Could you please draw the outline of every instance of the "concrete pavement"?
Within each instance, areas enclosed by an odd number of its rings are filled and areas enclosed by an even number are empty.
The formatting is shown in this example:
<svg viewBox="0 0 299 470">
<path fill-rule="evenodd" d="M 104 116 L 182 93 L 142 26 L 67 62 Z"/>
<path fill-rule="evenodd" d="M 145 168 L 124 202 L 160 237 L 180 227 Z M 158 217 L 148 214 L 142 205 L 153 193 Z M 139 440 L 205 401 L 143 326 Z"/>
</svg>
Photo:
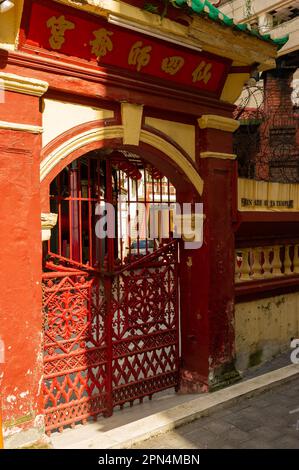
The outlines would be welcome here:
<svg viewBox="0 0 299 470">
<path fill-rule="evenodd" d="M 56 433 L 52 435 L 52 441 L 54 448 L 68 448 L 72 449 L 83 448 L 91 449 L 128 448 L 135 446 L 154 445 L 163 441 L 166 447 L 165 435 L 159 436 L 178 427 L 186 424 L 191 427 L 189 432 L 193 432 L 192 424 L 188 424 L 195 420 L 194 426 L 197 427 L 200 417 L 209 416 L 201 419 L 211 419 L 211 415 L 215 413 L 225 413 L 232 407 L 238 405 L 243 408 L 251 397 L 257 397 L 269 390 L 274 389 L 290 382 L 299 376 L 299 365 L 293 364 L 244 381 L 210 394 L 188 395 L 175 395 L 168 392 L 159 396 L 153 401 L 115 412 L 113 416 L 107 420 L 101 418 L 98 422 L 85 425 L 78 425 L 75 429 L 65 430 L 62 434 Z M 229 426 L 236 426 L 230 430 L 236 435 L 241 431 L 246 433 L 233 423 L 225 423 L 213 424 L 214 429 L 225 429 Z M 215 433 L 211 431 L 209 443 L 207 431 L 205 429 L 206 436 L 203 442 L 199 440 L 197 444 L 206 446 L 216 440 Z M 179 434 L 179 430 L 168 436 L 174 439 L 174 435 L 178 435 L 185 441 L 186 437 Z M 167 448 L 182 448 L 168 442 Z M 145 445 L 145 441 L 159 435 L 157 441 L 149 441 Z M 250 440 L 251 436 L 244 435 L 244 440 Z M 190 442 L 192 446 L 197 446 L 196 442 Z M 298 398 L 298 404 L 293 406 L 299 407 L 299 393 Z"/>
<path fill-rule="evenodd" d="M 261 394 L 242 400 L 234 405 L 212 413 L 207 417 L 203 417 L 172 431 L 134 445 L 133 448 L 154 449 L 202 449 L 206 448 L 217 449 L 299 449 L 299 376 L 290 381 L 281 384 Z"/>
</svg>

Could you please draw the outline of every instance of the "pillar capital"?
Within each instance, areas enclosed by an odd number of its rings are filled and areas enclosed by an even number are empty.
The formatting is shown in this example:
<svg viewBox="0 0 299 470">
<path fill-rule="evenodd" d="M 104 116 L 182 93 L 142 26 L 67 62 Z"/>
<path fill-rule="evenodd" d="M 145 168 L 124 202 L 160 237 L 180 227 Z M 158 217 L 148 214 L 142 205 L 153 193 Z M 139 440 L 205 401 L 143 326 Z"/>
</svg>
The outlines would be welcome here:
<svg viewBox="0 0 299 470">
<path fill-rule="evenodd" d="M 14 131 L 18 131 L 35 134 L 40 134 L 44 131 L 43 130 L 42 126 L 38 126 L 29 124 L 18 123 L 9 121 L 4 121 L 0 120 L 0 129 L 10 130 Z"/>
<path fill-rule="evenodd" d="M 234 160 L 238 157 L 237 156 L 236 154 L 225 153 L 209 151 L 204 151 L 206 152 L 201 152 L 200 155 L 201 158 L 210 158 L 226 160 Z"/>
<path fill-rule="evenodd" d="M 234 119 L 216 115 L 202 115 L 198 120 L 198 124 L 201 130 L 202 129 L 215 129 L 223 131 L 232 133 L 236 131 L 240 125 L 240 122 Z"/>
<path fill-rule="evenodd" d="M 46 241 L 50 239 L 51 235 L 51 231 L 57 223 L 57 219 L 58 215 L 54 213 L 41 213 L 41 225 L 42 237 L 42 241 Z"/>
<path fill-rule="evenodd" d="M 10 73 L 0 72 L 0 89 L 4 89 L 6 91 L 11 91 L 19 93 L 24 94 L 40 97 L 46 92 L 49 86 L 47 82 L 33 78 L 26 77 Z"/>
</svg>

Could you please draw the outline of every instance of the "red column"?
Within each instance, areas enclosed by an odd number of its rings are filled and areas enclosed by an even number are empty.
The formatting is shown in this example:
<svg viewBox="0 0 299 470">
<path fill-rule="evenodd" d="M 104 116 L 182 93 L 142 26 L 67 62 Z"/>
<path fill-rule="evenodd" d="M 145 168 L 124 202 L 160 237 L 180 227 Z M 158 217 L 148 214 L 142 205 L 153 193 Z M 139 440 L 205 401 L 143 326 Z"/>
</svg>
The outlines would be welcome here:
<svg viewBox="0 0 299 470">
<path fill-rule="evenodd" d="M 0 214 L 1 226 L 0 235 L 1 259 L 0 282 L 1 287 L 0 306 L 0 335 L 5 345 L 5 363 L 0 365 L 2 378 L 1 383 L 1 396 L 5 447 L 17 447 L 37 440 L 43 432 L 43 422 L 41 396 L 42 376 L 42 347 L 41 286 L 41 222 L 40 199 L 39 167 L 41 144 L 41 115 L 39 109 L 40 96 L 47 90 L 47 83 L 7 74 L 0 74 L 5 89 L 4 100 L 0 105 L 0 184 L 1 195 Z"/>
<path fill-rule="evenodd" d="M 232 152 L 232 132 L 237 126 L 234 120 L 213 116 L 207 116 L 198 121 L 201 127 L 200 136 L 200 156 L 199 160 L 200 174 L 204 181 L 204 189 L 202 197 L 204 215 L 204 239 L 202 248 L 194 250 L 182 250 L 181 259 L 181 316 L 182 350 L 181 392 L 195 392 L 212 390 L 227 385 L 239 378 L 234 366 L 234 240 L 232 225 L 236 209 L 235 178 L 236 180 L 234 156 Z"/>
</svg>

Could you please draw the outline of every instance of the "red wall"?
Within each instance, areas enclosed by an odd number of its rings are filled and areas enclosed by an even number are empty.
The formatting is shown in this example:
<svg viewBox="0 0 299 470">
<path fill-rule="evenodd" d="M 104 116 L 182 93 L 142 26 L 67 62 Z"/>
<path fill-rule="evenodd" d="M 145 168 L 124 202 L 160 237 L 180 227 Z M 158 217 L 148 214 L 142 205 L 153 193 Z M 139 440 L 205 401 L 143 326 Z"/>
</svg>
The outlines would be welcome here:
<svg viewBox="0 0 299 470">
<path fill-rule="evenodd" d="M 36 425 L 41 411 L 40 393 L 42 368 L 41 342 L 42 338 L 41 303 L 41 237 L 39 163 L 41 143 L 40 135 L 27 132 L 11 130 L 0 130 L 0 185 L 1 191 L 0 214 L 1 225 L 0 236 L 0 257 L 1 261 L 0 278 L 1 293 L 0 298 L 0 334 L 5 343 L 5 365 L 0 365 L 3 376 L 1 382 L 1 392 L 4 428 L 7 435 L 18 428 Z M 21 123 L 39 124 L 41 119 L 39 112 L 39 98 L 15 93 L 6 93 L 6 101 L 0 105 L 1 119 L 12 122 Z"/>
</svg>

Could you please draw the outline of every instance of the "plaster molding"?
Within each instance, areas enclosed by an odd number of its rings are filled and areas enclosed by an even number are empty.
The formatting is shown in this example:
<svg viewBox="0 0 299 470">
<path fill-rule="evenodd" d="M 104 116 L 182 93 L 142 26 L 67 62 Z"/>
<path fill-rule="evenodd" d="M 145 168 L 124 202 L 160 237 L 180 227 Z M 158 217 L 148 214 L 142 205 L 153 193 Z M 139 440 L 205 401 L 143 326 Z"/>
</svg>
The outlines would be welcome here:
<svg viewBox="0 0 299 470">
<path fill-rule="evenodd" d="M 36 134 L 40 134 L 43 132 L 43 128 L 39 126 L 27 124 L 16 123 L 12 122 L 0 121 L 0 129 L 2 129 L 18 131 L 26 132 Z"/>
<path fill-rule="evenodd" d="M 143 112 L 143 105 L 132 104 L 125 102 L 121 102 L 121 112 L 123 128 L 124 129 L 123 142 L 126 145 L 134 145 L 138 146 L 139 144 Z"/>
<path fill-rule="evenodd" d="M 118 126 L 113 126 L 98 128 L 93 128 L 75 136 L 62 144 L 48 155 L 46 158 L 44 158 L 40 165 L 40 181 L 43 181 L 46 177 L 57 164 L 71 153 L 88 144 L 98 141 L 108 139 L 123 138 L 124 133 L 123 126 L 117 125 Z"/>
<path fill-rule="evenodd" d="M 198 41 L 202 44 L 203 49 L 218 55 L 220 50 L 222 56 L 232 59 L 234 61 L 236 60 L 244 65 L 259 64 L 260 70 L 267 70 L 275 67 L 275 61 L 277 53 L 277 49 L 276 45 L 270 42 L 261 40 L 252 35 L 240 32 L 236 33 L 232 28 L 220 25 L 212 21 L 208 21 L 200 15 L 194 15 L 193 20 L 189 27 L 189 36 Z"/>
<path fill-rule="evenodd" d="M 40 182 L 44 180 L 60 161 L 67 157 L 71 153 L 88 144 L 99 141 L 119 138 L 123 140 L 124 134 L 124 130 L 123 126 L 118 125 L 106 127 L 91 129 L 75 136 L 66 141 L 44 158 L 40 165 Z M 161 137 L 145 130 L 141 130 L 140 135 L 140 141 L 149 145 L 164 153 L 167 156 L 180 168 L 200 194 L 202 194 L 203 188 L 203 181 L 197 171 L 192 164 L 183 153 L 179 151 L 176 147 Z"/>
<path fill-rule="evenodd" d="M 207 151 L 205 152 L 201 152 L 200 155 L 201 158 L 208 158 L 221 159 L 234 160 L 238 157 L 237 156 L 236 154 L 230 154 L 217 152 Z"/>
<path fill-rule="evenodd" d="M 240 125 L 240 122 L 234 119 L 216 115 L 203 115 L 198 120 L 198 124 L 201 129 L 202 129 L 210 128 L 220 130 L 232 133 L 236 131 Z"/>
<path fill-rule="evenodd" d="M 148 116 L 145 119 L 145 124 L 165 134 L 175 142 L 189 155 L 191 159 L 195 162 L 196 159 L 195 154 L 195 140 L 196 126 L 175 121 L 170 121 L 166 119 L 155 118 Z"/>
<path fill-rule="evenodd" d="M 145 130 L 141 130 L 140 140 L 145 143 L 159 150 L 168 156 L 174 163 L 180 167 L 182 171 L 186 174 L 188 178 L 196 189 L 199 194 L 202 194 L 203 188 L 203 181 L 202 179 L 192 164 L 186 158 L 175 146 L 170 143 L 166 141 L 161 137 L 151 133 Z"/>
<path fill-rule="evenodd" d="M 194 45 L 194 40 L 188 37 L 188 27 L 173 21 L 166 17 L 161 18 L 161 14 L 149 12 L 138 7 L 121 0 L 101 0 L 100 5 L 99 4 L 99 0 L 85 0 L 84 4 L 76 2 L 75 0 L 55 0 L 65 5 L 73 7 L 93 14 L 99 16 L 106 18 L 110 15 L 136 23 L 136 25 L 148 27 L 157 32 L 163 32 L 168 33 L 170 37 L 177 38 L 177 35 L 186 40 L 186 45 Z"/>
<path fill-rule="evenodd" d="M 51 230 L 53 229 L 57 222 L 58 214 L 52 213 L 41 213 L 41 229 L 42 241 L 45 241 L 50 240 L 51 234 Z"/>
<path fill-rule="evenodd" d="M 0 88 L 1 88 L 7 91 L 11 91 L 19 93 L 24 94 L 40 97 L 48 90 L 49 84 L 45 81 L 13 74 L 2 72 L 0 72 Z"/>
<path fill-rule="evenodd" d="M 232 73 L 228 74 L 220 99 L 221 100 L 233 104 L 235 103 L 241 94 L 244 86 L 246 82 L 250 77 L 250 73 Z"/>
</svg>

